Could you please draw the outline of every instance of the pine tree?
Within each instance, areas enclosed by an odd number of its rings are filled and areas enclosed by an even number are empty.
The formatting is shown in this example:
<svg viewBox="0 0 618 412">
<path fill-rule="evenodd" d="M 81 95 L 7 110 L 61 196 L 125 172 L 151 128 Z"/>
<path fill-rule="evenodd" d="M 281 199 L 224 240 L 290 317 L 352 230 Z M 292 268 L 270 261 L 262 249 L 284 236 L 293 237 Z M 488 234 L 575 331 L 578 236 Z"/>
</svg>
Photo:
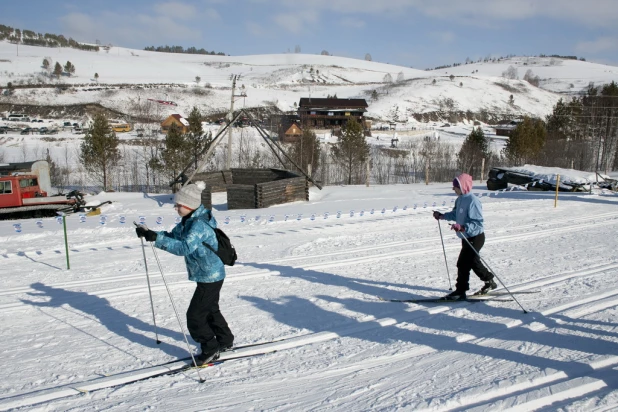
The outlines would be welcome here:
<svg viewBox="0 0 618 412">
<path fill-rule="evenodd" d="M 547 132 L 543 121 L 538 119 L 533 119 L 526 116 L 523 120 L 513 131 L 503 151 L 504 155 L 510 160 L 516 164 L 523 164 L 529 162 L 533 162 L 535 158 L 541 151 L 545 144 Z"/>
<path fill-rule="evenodd" d="M 212 141 L 212 135 L 210 132 L 205 134 L 202 127 L 202 115 L 198 108 L 194 106 L 187 119 L 189 123 L 189 130 L 186 137 L 187 147 L 189 151 L 190 158 L 193 159 L 194 167 L 198 168 L 199 155 L 208 147 L 209 147 Z"/>
<path fill-rule="evenodd" d="M 63 69 L 59 62 L 55 62 L 57 63 L 55 64 L 53 74 L 58 78 L 62 75 Z"/>
<path fill-rule="evenodd" d="M 48 59 L 46 58 L 44 59 L 43 60 L 42 67 L 46 70 L 48 70 L 50 66 L 50 63 Z"/>
<path fill-rule="evenodd" d="M 319 165 L 320 149 L 320 143 L 315 133 L 312 129 L 306 128 L 302 130 L 302 136 L 291 145 L 289 152 L 290 158 L 306 172 L 307 165 L 311 165 L 312 173 L 316 171 Z"/>
<path fill-rule="evenodd" d="M 186 165 L 187 161 L 187 141 L 185 137 L 181 132 L 180 128 L 176 124 L 172 124 L 170 127 L 164 140 L 164 147 L 161 152 L 159 161 L 152 164 L 153 168 L 162 170 L 167 174 L 171 181 L 174 181 L 179 174 Z"/>
<path fill-rule="evenodd" d="M 72 63 L 69 61 L 67 61 L 64 67 L 64 71 L 70 76 L 72 71 Z M 74 73 L 74 68 L 73 71 Z"/>
<path fill-rule="evenodd" d="M 467 136 L 458 154 L 458 167 L 461 171 L 474 176 L 480 175 L 480 170 L 482 163 L 482 159 L 489 159 L 490 154 L 488 138 L 486 138 L 481 128 L 477 127 Z"/>
<path fill-rule="evenodd" d="M 96 80 L 98 84 L 99 74 L 97 73 L 95 73 L 94 76 L 95 82 Z"/>
<path fill-rule="evenodd" d="M 347 183 L 352 184 L 353 175 L 355 171 L 357 177 L 360 177 L 363 164 L 367 161 L 369 154 L 369 146 L 366 142 L 361 124 L 354 119 L 349 119 L 346 124 L 342 129 L 342 134 L 336 145 L 332 146 L 331 151 L 334 158 L 338 162 L 343 166 L 347 175 Z"/>
<path fill-rule="evenodd" d="M 97 183 L 102 185 L 105 191 L 109 188 L 109 178 L 114 168 L 121 159 L 121 154 L 118 147 L 120 142 L 116 135 L 111 129 L 107 118 L 102 114 L 95 114 L 93 123 L 87 130 L 80 148 L 80 160 L 85 169 L 90 173 L 93 178 Z"/>
</svg>

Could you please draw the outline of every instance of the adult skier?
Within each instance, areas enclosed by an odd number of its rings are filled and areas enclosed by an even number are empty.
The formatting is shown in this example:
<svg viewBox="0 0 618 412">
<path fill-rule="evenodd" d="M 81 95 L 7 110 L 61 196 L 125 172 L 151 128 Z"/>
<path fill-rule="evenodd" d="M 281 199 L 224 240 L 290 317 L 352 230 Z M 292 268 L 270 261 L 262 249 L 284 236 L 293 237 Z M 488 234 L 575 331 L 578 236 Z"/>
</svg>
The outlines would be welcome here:
<svg viewBox="0 0 618 412">
<path fill-rule="evenodd" d="M 485 242 L 483 223 L 482 205 L 476 196 L 471 193 L 472 185 L 472 176 L 462 173 L 453 180 L 453 189 L 458 196 L 452 211 L 443 214 L 437 211 L 433 212 L 433 217 L 438 220 L 442 219 L 457 222 L 450 227 L 462 240 L 462 248 L 457 261 L 457 279 L 455 291 L 442 298 L 446 300 L 455 300 L 466 299 L 466 293 L 469 289 L 470 270 L 472 270 L 486 284 L 474 295 L 483 295 L 496 288 L 497 286 L 493 279 L 494 275 L 484 266 L 480 258 L 475 251 L 479 253 Z M 468 242 L 462 238 L 466 237 Z"/>
<path fill-rule="evenodd" d="M 180 223 L 175 226 L 171 232 L 161 231 L 155 232 L 142 225 L 136 228 L 136 234 L 150 242 L 154 242 L 154 246 L 178 256 L 184 256 L 189 279 L 198 283 L 186 314 L 188 330 L 192 338 L 201 345 L 201 354 L 196 357 L 196 364 L 200 366 L 218 359 L 220 353 L 232 347 L 234 336 L 219 308 L 220 291 L 225 277 L 224 264 L 218 256 L 202 243 L 205 242 L 217 250 L 218 246 L 216 236 L 213 229 L 218 225 L 212 213 L 201 204 L 201 194 L 205 186 L 204 181 L 182 187 L 176 194 L 174 207 L 182 218 Z"/>
</svg>

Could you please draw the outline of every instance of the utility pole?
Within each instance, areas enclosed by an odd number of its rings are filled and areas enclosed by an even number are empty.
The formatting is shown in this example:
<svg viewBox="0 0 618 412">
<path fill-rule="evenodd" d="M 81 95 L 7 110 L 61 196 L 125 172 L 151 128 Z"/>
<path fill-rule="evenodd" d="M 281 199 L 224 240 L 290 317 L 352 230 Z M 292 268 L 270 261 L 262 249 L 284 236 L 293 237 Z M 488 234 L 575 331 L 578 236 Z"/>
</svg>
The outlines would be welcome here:
<svg viewBox="0 0 618 412">
<path fill-rule="evenodd" d="M 228 128 L 228 147 L 226 163 L 226 170 L 230 170 L 231 166 L 232 148 L 232 125 L 230 124 Z M 233 119 L 234 107 L 234 96 L 236 84 L 237 78 L 238 80 L 238 75 L 232 75 L 232 85 L 231 104 L 230 111 L 228 117 L 228 121 L 231 123 Z"/>
<path fill-rule="evenodd" d="M 232 75 L 232 87 L 231 104 L 230 111 L 228 115 L 228 121 L 231 122 L 234 118 L 234 101 L 235 97 L 241 97 L 246 98 L 247 96 L 244 84 L 241 89 L 241 94 L 237 95 L 235 94 L 236 82 L 242 77 L 239 75 Z M 229 171 L 231 166 L 232 150 L 232 124 L 230 124 L 228 128 L 228 150 L 227 154 L 226 167 Z M 244 107 L 244 101 L 243 103 L 243 109 Z"/>
</svg>

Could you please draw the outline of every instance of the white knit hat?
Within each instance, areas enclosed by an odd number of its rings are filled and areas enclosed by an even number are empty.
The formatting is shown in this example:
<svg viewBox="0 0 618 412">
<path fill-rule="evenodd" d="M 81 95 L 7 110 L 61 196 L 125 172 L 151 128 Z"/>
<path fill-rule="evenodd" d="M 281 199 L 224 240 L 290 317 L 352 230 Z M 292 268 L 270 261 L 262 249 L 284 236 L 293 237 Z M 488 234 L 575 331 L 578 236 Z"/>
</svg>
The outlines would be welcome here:
<svg viewBox="0 0 618 412">
<path fill-rule="evenodd" d="M 194 184 L 190 184 L 185 186 L 178 191 L 175 195 L 175 203 L 183 205 L 193 210 L 198 208 L 202 203 L 201 198 L 201 194 L 205 187 L 205 182 L 199 181 Z"/>
</svg>

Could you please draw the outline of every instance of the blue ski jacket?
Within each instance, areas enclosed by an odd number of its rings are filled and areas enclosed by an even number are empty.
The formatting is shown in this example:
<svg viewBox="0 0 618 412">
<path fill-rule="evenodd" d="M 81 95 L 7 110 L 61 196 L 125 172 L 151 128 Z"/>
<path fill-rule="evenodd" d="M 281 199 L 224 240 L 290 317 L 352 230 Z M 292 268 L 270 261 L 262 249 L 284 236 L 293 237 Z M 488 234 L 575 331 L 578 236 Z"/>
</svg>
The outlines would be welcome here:
<svg viewBox="0 0 618 412">
<path fill-rule="evenodd" d="M 184 219 L 173 228 L 171 232 L 161 231 L 157 232 L 157 237 L 154 246 L 178 256 L 183 256 L 188 270 L 189 280 L 202 283 L 211 283 L 223 280 L 225 276 L 224 265 L 219 257 L 201 242 L 205 242 L 218 251 L 218 245 L 215 233 L 213 229 L 217 227 L 217 223 L 210 210 L 201 205 L 189 217 Z"/>
<path fill-rule="evenodd" d="M 459 196 L 455 202 L 453 210 L 444 214 L 444 219 L 455 222 L 465 227 L 465 231 L 463 234 L 467 238 L 476 236 L 484 232 L 483 222 L 482 205 L 479 199 L 471 193 L 467 193 Z M 463 237 L 461 232 L 456 234 L 460 237 Z"/>
</svg>

